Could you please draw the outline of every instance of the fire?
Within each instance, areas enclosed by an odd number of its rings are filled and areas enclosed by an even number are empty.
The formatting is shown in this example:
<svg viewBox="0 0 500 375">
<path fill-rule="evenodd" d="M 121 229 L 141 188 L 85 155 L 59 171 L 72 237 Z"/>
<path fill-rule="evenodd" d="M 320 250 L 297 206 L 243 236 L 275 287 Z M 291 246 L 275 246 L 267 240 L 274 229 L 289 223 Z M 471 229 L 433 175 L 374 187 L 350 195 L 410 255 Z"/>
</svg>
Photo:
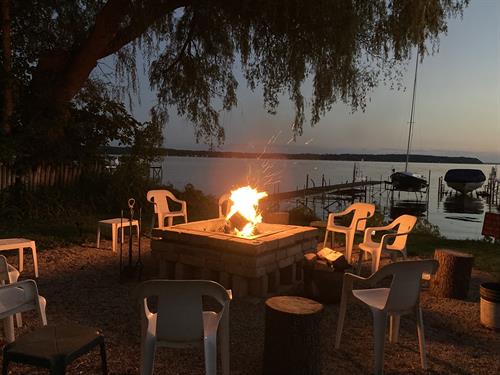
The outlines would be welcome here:
<svg viewBox="0 0 500 375">
<path fill-rule="evenodd" d="M 228 221 L 237 213 L 243 217 L 247 222 L 242 229 L 234 228 L 236 235 L 240 237 L 248 237 L 253 235 L 257 224 L 262 222 L 262 217 L 260 213 L 258 213 L 258 201 L 268 195 L 266 192 L 259 192 L 255 189 L 248 186 L 247 186 L 231 191 L 230 202 L 231 200 L 231 207 L 226 219 Z"/>
</svg>

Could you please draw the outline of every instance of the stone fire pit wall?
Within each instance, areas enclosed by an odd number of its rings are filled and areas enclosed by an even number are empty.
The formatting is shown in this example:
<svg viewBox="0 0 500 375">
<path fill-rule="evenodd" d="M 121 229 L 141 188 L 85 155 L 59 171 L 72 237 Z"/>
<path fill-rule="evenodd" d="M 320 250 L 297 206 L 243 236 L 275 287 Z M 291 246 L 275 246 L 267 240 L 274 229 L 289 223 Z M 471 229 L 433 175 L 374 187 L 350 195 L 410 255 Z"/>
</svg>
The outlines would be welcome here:
<svg viewBox="0 0 500 375">
<path fill-rule="evenodd" d="M 221 227 L 224 219 L 212 219 L 153 230 L 153 238 L 151 242 L 152 253 L 159 263 L 160 278 L 191 279 L 200 278 L 214 280 L 233 290 L 234 296 L 244 296 L 248 294 L 255 296 L 265 296 L 270 292 L 276 292 L 302 281 L 302 262 L 304 253 L 316 250 L 317 238 L 317 228 L 263 223 L 259 225 L 260 234 L 250 239 L 241 238 L 214 230 Z"/>
</svg>

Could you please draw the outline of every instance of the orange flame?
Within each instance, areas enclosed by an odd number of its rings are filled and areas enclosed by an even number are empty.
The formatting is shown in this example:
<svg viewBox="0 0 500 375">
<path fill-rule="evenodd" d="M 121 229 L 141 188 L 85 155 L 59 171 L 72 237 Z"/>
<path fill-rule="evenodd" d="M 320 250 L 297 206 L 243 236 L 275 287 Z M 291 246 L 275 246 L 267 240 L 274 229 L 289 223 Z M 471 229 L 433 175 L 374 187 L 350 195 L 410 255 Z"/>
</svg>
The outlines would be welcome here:
<svg viewBox="0 0 500 375">
<path fill-rule="evenodd" d="M 258 201 L 269 195 L 265 192 L 259 192 L 255 189 L 249 186 L 245 186 L 231 192 L 230 200 L 232 204 L 229 212 L 225 219 L 228 220 L 237 212 L 249 221 L 241 231 L 235 228 L 236 235 L 240 237 L 249 237 L 253 235 L 256 225 L 262 222 L 262 215 L 257 211 L 258 207 Z"/>
</svg>

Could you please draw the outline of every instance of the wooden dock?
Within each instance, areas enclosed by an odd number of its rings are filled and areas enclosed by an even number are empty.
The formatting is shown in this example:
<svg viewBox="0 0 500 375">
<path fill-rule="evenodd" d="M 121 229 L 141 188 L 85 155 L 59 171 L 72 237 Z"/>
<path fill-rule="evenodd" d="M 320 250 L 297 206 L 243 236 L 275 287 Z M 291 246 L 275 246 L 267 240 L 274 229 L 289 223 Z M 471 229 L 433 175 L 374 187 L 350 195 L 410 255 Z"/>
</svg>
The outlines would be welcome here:
<svg viewBox="0 0 500 375">
<path fill-rule="evenodd" d="M 306 196 L 317 195 L 324 193 L 335 193 L 347 189 L 360 188 L 364 188 L 370 186 L 380 185 L 385 183 L 385 181 L 357 181 L 359 182 L 344 183 L 325 186 L 311 187 L 309 188 L 299 189 L 292 191 L 276 193 L 271 194 L 265 199 L 267 202 L 271 202 Z"/>
</svg>

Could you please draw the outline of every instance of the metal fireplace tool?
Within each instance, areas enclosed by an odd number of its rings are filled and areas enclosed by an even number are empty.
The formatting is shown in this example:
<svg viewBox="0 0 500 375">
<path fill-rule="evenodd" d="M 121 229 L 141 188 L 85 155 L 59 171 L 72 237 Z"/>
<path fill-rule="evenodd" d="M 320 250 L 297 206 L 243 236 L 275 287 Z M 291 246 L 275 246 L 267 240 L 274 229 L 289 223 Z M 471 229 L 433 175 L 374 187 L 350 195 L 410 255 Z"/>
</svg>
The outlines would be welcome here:
<svg viewBox="0 0 500 375">
<path fill-rule="evenodd" d="M 139 208 L 138 228 L 137 235 L 138 239 L 137 244 L 138 242 L 137 260 L 133 263 L 133 234 L 132 227 L 133 229 L 135 199 L 131 198 L 128 200 L 129 216 L 129 223 L 128 227 L 129 231 L 128 252 L 128 260 L 127 264 L 124 264 L 123 259 L 123 241 L 120 241 L 120 281 L 131 280 L 135 278 L 141 280 L 143 265 L 141 259 L 141 239 L 142 217 L 142 207 Z M 121 227 L 123 232 L 124 213 L 121 209 Z"/>
</svg>

